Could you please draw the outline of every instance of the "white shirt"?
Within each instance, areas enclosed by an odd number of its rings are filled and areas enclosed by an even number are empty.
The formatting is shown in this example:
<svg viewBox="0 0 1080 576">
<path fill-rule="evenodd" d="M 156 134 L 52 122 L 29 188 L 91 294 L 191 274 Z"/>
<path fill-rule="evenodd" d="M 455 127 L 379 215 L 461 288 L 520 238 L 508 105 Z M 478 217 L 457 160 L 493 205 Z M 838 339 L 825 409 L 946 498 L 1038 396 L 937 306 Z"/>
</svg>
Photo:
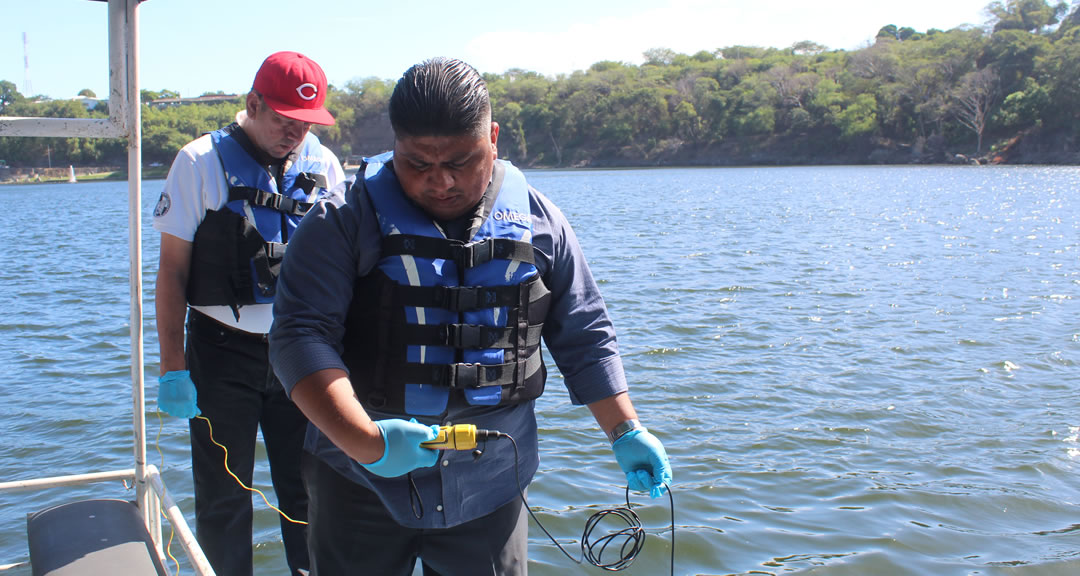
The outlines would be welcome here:
<svg viewBox="0 0 1080 576">
<path fill-rule="evenodd" d="M 192 243 L 197 230 L 208 210 L 221 210 L 228 202 L 228 189 L 219 155 L 214 151 L 210 135 L 204 135 L 183 147 L 178 153 L 170 169 L 165 185 L 153 214 L 153 227 L 158 231 Z M 266 334 L 272 325 L 272 304 L 254 304 L 240 307 L 240 320 L 236 319 L 231 308 L 227 306 L 191 306 L 195 309 L 226 325 L 251 333 Z M 343 200 L 345 185 L 345 174 L 336 155 L 323 145 L 323 156 L 331 163 L 327 177 L 328 196 Z"/>
</svg>

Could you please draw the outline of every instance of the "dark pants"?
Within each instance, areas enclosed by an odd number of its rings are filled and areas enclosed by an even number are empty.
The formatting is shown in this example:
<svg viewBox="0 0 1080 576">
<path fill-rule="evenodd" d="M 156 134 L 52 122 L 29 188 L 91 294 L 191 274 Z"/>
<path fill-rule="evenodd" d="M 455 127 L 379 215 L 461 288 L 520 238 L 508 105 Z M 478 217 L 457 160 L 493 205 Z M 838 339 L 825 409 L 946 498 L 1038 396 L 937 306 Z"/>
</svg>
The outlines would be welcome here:
<svg viewBox="0 0 1080 576">
<path fill-rule="evenodd" d="M 301 473 L 301 457 L 307 422 L 302 413 L 288 398 L 269 365 L 267 344 L 264 337 L 231 330 L 195 310 L 189 312 L 187 339 L 187 365 L 197 389 L 199 410 L 211 423 L 198 418 L 189 421 L 194 482 L 197 539 L 215 572 L 224 576 L 253 575 L 252 530 L 252 493 L 240 486 L 225 470 L 225 451 L 211 442 L 210 436 L 228 449 L 228 467 L 246 486 L 251 486 L 255 459 L 257 431 L 261 427 L 278 507 L 292 519 L 306 521 L 308 500 Z M 290 574 L 295 575 L 309 565 L 306 544 L 307 527 L 281 518 L 281 530 Z"/>
<path fill-rule="evenodd" d="M 303 469 L 310 495 L 309 517 L 311 522 L 309 543 L 313 576 L 411 576 L 417 557 L 421 560 L 425 576 L 527 576 L 528 513 L 519 498 L 486 516 L 449 529 L 411 529 L 397 524 L 374 493 L 344 477 L 313 455 L 304 453 Z"/>
</svg>

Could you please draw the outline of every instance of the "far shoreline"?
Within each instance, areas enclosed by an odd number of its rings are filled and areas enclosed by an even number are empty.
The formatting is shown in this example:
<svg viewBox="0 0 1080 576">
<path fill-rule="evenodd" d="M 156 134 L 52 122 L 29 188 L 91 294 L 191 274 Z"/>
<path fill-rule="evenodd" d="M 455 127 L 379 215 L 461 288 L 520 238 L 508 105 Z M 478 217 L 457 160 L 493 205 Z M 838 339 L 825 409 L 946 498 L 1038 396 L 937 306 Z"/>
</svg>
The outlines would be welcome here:
<svg viewBox="0 0 1080 576">
<path fill-rule="evenodd" d="M 72 167 L 66 168 L 49 168 L 23 169 L 19 172 L 25 171 L 30 173 L 18 173 L 7 179 L 0 180 L 0 185 L 22 185 L 68 183 Z M 110 181 L 126 181 L 128 177 L 127 171 L 108 167 L 75 167 L 76 183 Z M 163 179 L 168 175 L 169 166 L 152 166 L 142 168 L 142 180 Z"/>
<path fill-rule="evenodd" d="M 936 163 L 834 163 L 830 162 L 810 163 L 780 163 L 766 162 L 731 164 L 724 163 L 712 164 L 697 163 L 679 164 L 608 164 L 602 163 L 580 166 L 527 166 L 522 169 L 529 171 L 579 171 L 583 172 L 613 170 L 664 169 L 741 168 L 830 167 L 846 166 L 853 167 L 994 167 L 1039 166 L 1074 167 L 1080 164 L 1047 162 L 1043 163 L 1017 163 L 980 161 L 968 158 L 959 161 Z M 107 181 L 127 181 L 127 171 L 105 167 L 76 167 L 76 182 L 69 182 L 70 168 L 37 169 L 28 174 L 0 181 L 0 186 L 15 185 L 100 182 Z M 162 180 L 167 178 L 169 166 L 143 167 L 142 180 Z M 344 165 L 346 177 L 354 176 L 360 165 Z M 62 171 L 62 177 L 57 171 Z"/>
</svg>

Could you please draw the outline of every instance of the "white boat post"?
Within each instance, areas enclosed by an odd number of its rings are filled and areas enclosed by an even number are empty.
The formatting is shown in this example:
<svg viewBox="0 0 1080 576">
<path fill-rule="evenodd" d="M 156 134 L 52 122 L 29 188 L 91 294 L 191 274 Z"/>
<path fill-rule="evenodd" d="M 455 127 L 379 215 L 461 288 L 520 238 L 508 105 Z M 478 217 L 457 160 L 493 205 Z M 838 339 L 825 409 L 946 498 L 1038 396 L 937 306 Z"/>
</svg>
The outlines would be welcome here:
<svg viewBox="0 0 1080 576">
<path fill-rule="evenodd" d="M 141 243 L 141 114 L 139 84 L 138 7 L 143 0 L 93 0 L 108 3 L 109 59 L 110 68 L 109 119 L 0 117 L 0 136 L 126 138 L 128 145 L 130 327 L 134 468 L 47 478 L 0 482 L 0 491 L 38 489 L 105 481 L 133 480 L 136 491 L 136 506 L 161 564 L 165 562 L 161 533 L 161 516 L 163 511 L 176 533 L 195 574 L 199 576 L 213 576 L 214 572 L 194 537 L 183 516 L 167 491 L 156 467 L 147 464 L 144 382 L 142 258 Z M 19 563 L 6 565 L 0 564 L 0 568 L 23 565 Z M 68 181 L 75 181 L 73 166 Z"/>
</svg>

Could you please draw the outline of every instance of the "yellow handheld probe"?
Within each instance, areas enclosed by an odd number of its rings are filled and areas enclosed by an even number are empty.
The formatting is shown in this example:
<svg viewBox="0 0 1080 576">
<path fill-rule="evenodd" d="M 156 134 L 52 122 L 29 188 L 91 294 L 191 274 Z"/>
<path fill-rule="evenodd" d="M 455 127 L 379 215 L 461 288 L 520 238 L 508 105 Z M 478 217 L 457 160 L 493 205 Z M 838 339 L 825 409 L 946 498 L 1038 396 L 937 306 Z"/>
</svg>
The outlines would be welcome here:
<svg viewBox="0 0 1080 576">
<path fill-rule="evenodd" d="M 449 426 L 441 426 L 436 439 L 420 443 L 423 447 L 436 450 L 471 450 L 476 448 L 478 441 L 496 438 L 501 434 L 497 431 L 478 429 L 473 424 L 460 424 Z"/>
</svg>

